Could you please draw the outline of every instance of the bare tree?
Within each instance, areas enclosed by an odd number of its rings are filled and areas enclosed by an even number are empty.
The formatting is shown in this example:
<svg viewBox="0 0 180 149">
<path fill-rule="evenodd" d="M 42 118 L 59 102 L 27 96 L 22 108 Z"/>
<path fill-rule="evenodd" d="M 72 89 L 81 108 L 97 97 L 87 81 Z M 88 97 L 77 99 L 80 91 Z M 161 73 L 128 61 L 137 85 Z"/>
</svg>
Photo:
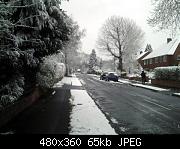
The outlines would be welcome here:
<svg viewBox="0 0 180 149">
<path fill-rule="evenodd" d="M 100 31 L 99 36 L 97 41 L 97 45 L 100 50 L 104 50 L 108 51 L 111 55 L 118 59 L 118 70 L 123 71 L 123 61 L 128 61 L 128 59 L 134 55 L 135 55 L 136 51 L 140 48 L 144 34 L 140 27 L 138 27 L 134 21 L 127 18 L 125 18 L 117 16 L 113 16 L 109 18 L 102 27 Z"/>
<path fill-rule="evenodd" d="M 81 46 L 81 40 L 85 35 L 85 30 L 81 30 L 78 24 L 76 23 L 78 22 L 74 22 L 72 18 L 69 18 L 68 23 L 68 24 L 71 28 L 71 32 L 69 36 L 69 41 L 65 42 L 64 47 L 65 62 L 67 70 L 66 75 L 69 73 L 70 69 L 71 69 L 76 66 L 81 64 L 80 63 L 79 54 Z"/>
<path fill-rule="evenodd" d="M 180 29 L 180 1 L 178 0 L 153 0 L 154 9 L 152 13 L 152 16 L 148 19 L 148 23 L 152 26 L 154 27 L 157 26 L 159 30 L 166 29 L 170 28 L 174 30 L 179 29 Z"/>
</svg>

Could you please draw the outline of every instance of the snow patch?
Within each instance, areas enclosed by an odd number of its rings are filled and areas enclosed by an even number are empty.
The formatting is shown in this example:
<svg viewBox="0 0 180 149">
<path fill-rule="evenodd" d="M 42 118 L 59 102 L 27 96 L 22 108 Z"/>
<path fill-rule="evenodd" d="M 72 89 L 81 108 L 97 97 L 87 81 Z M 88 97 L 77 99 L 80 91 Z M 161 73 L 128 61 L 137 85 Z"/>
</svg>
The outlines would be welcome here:
<svg viewBox="0 0 180 149">
<path fill-rule="evenodd" d="M 71 78 L 72 82 L 72 85 L 75 86 L 82 86 L 82 85 L 78 78 L 74 77 Z"/>
<path fill-rule="evenodd" d="M 153 90 L 158 91 L 171 91 L 169 89 L 165 89 L 157 87 L 145 85 L 139 84 L 131 84 L 134 86 L 141 87 Z"/>
<path fill-rule="evenodd" d="M 71 90 L 71 94 L 74 100 L 71 100 L 72 104 L 74 105 L 70 116 L 70 124 L 71 128 L 70 133 L 72 135 L 116 135 L 115 131 L 114 130 L 110 125 L 109 122 L 104 115 L 96 105 L 95 103 L 85 90 Z"/>
<path fill-rule="evenodd" d="M 15 134 L 15 132 L 14 131 L 10 131 L 8 132 L 0 133 L 0 135 L 8 135 Z"/>
<path fill-rule="evenodd" d="M 57 83 L 52 87 L 55 88 L 60 88 L 65 84 L 63 83 L 61 81 Z"/>
<path fill-rule="evenodd" d="M 114 124 L 118 124 L 118 122 L 115 118 L 111 118 L 111 120 Z"/>
<path fill-rule="evenodd" d="M 180 93 L 174 93 L 174 95 L 180 96 Z"/>
<path fill-rule="evenodd" d="M 125 84 L 130 84 L 131 82 L 124 80 L 119 79 L 118 81 Z"/>
<path fill-rule="evenodd" d="M 72 85 L 72 82 L 71 79 L 72 81 L 71 77 L 64 77 L 61 81 L 63 84 Z"/>
<path fill-rule="evenodd" d="M 82 85 L 86 85 L 86 83 L 81 79 L 79 79 Z"/>
<path fill-rule="evenodd" d="M 57 92 L 55 91 L 51 94 L 53 95 Z"/>
<path fill-rule="evenodd" d="M 126 132 L 128 129 L 129 128 L 121 127 L 120 126 L 120 130 L 123 132 Z"/>
</svg>

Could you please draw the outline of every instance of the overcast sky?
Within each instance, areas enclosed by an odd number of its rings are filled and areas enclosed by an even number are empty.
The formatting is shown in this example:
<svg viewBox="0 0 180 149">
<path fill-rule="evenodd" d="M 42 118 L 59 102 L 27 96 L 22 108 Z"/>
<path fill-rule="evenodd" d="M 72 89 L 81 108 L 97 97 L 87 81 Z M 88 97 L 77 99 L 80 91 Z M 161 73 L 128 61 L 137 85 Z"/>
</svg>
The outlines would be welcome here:
<svg viewBox="0 0 180 149">
<path fill-rule="evenodd" d="M 147 24 L 147 19 L 150 14 L 152 10 L 151 0 L 69 0 L 69 2 L 63 2 L 62 6 L 60 7 L 67 12 L 67 14 L 71 15 L 74 20 L 77 21 L 81 29 L 86 29 L 86 37 L 81 41 L 83 42 L 82 49 L 84 52 L 89 53 L 93 50 L 92 49 L 96 48 L 96 41 L 98 36 L 99 30 L 104 22 L 111 16 L 114 15 L 126 17 L 133 19 L 143 30 L 145 33 L 145 39 L 144 46 L 148 43 L 152 45 L 152 48 L 156 48 L 166 41 L 166 38 L 170 35 L 164 32 L 158 32 L 156 31 Z"/>
</svg>

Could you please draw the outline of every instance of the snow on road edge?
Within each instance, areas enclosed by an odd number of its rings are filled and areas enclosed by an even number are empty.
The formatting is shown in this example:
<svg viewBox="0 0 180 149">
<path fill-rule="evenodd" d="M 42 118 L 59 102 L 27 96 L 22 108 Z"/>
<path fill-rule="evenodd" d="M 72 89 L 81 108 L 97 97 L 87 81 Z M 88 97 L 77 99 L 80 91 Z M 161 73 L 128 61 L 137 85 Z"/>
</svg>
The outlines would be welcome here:
<svg viewBox="0 0 180 149">
<path fill-rule="evenodd" d="M 156 91 L 171 91 L 169 89 L 165 89 L 157 87 L 145 85 L 139 84 L 132 84 L 133 86 L 140 87 L 153 90 Z"/>
</svg>

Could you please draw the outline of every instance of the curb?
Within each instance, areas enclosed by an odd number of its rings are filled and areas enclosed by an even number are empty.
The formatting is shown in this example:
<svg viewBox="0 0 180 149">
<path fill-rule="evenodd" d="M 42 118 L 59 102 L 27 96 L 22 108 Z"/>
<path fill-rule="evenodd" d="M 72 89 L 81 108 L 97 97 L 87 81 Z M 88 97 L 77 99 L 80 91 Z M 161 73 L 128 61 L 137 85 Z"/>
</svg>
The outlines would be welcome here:
<svg viewBox="0 0 180 149">
<path fill-rule="evenodd" d="M 180 95 L 178 95 L 175 93 L 173 93 L 172 96 L 180 97 Z"/>
<path fill-rule="evenodd" d="M 131 83 L 129 84 L 132 86 L 142 88 L 156 92 L 161 92 L 159 91 L 158 91 L 154 89 L 144 87 L 140 86 L 137 86 Z"/>
</svg>

